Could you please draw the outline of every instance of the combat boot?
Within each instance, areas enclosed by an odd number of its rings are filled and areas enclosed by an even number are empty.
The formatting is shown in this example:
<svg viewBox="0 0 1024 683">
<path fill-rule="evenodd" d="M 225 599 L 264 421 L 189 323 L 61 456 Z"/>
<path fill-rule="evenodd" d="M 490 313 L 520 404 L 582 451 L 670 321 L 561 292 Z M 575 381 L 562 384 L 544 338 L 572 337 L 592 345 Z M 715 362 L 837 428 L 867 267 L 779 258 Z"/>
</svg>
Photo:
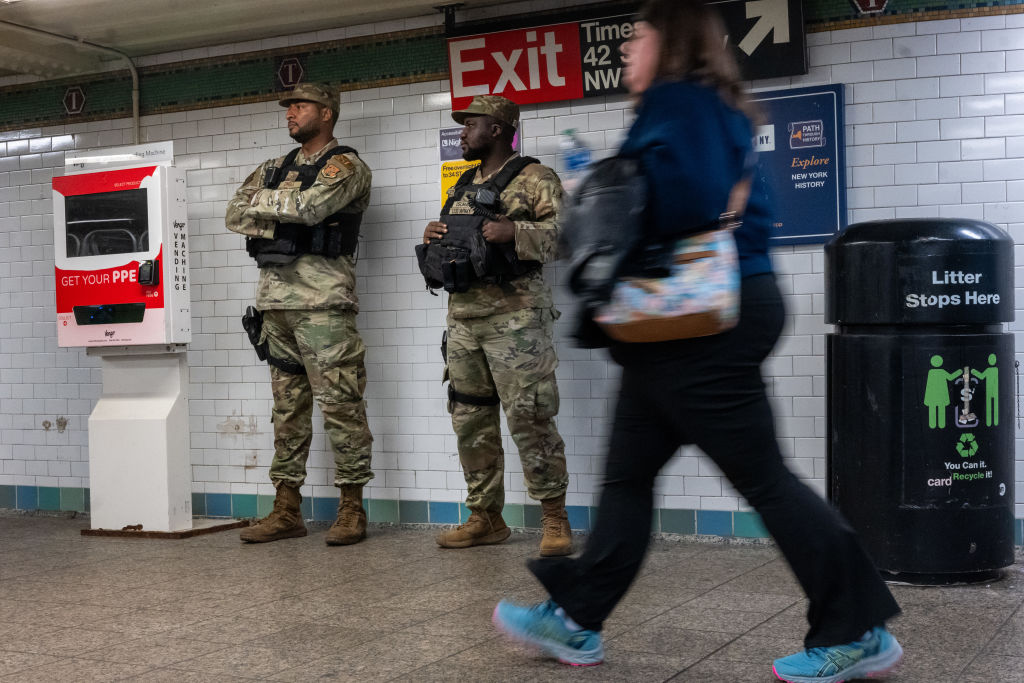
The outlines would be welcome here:
<svg viewBox="0 0 1024 683">
<path fill-rule="evenodd" d="M 473 510 L 466 522 L 453 529 L 443 531 L 437 536 L 436 541 L 441 547 L 450 548 L 464 548 L 478 545 L 497 544 L 507 539 L 511 533 L 500 512 L 478 511 Z"/>
<path fill-rule="evenodd" d="M 325 541 L 327 545 L 348 545 L 357 543 L 365 538 L 367 522 L 362 503 L 363 485 L 342 485 L 338 510 L 338 517 L 326 534 Z"/>
<path fill-rule="evenodd" d="M 242 530 L 240 534 L 240 540 L 251 543 L 259 543 L 306 536 L 307 530 L 302 519 L 301 506 L 302 498 L 298 487 L 280 483 L 277 487 L 273 509 L 269 515 L 249 527 Z"/>
<path fill-rule="evenodd" d="M 542 511 L 542 524 L 543 534 L 540 545 L 540 556 L 559 556 L 570 555 L 573 551 L 571 531 L 565 507 L 565 494 L 556 498 L 541 501 Z"/>
</svg>

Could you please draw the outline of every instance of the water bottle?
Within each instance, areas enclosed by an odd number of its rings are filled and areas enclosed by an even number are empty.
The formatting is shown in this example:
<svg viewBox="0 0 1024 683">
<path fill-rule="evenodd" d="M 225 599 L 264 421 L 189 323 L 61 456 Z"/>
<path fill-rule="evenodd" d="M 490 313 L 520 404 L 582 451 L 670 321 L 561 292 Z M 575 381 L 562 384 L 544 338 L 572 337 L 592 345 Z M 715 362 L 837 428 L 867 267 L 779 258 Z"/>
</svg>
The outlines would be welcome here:
<svg viewBox="0 0 1024 683">
<path fill-rule="evenodd" d="M 573 192 L 585 173 L 591 161 L 591 151 L 578 137 L 575 129 L 569 129 L 562 132 L 559 142 L 559 173 L 563 187 L 566 192 Z"/>
</svg>

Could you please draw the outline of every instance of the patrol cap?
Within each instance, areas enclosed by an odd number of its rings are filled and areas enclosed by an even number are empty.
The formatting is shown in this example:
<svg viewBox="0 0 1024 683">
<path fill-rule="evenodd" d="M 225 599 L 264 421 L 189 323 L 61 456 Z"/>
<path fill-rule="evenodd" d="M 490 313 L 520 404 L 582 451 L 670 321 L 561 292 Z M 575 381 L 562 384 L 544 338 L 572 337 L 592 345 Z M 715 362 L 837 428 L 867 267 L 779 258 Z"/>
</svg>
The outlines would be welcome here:
<svg viewBox="0 0 1024 683">
<path fill-rule="evenodd" d="M 504 97 L 495 95 L 476 95 L 466 108 L 452 112 L 452 117 L 458 124 L 463 124 L 467 116 L 478 115 L 487 115 L 497 120 L 517 128 L 519 124 L 519 105 Z"/>
<path fill-rule="evenodd" d="M 336 91 L 325 83 L 299 83 L 278 102 L 283 108 L 296 101 L 308 101 L 317 103 L 329 107 L 336 115 L 340 109 L 339 97 Z"/>
</svg>

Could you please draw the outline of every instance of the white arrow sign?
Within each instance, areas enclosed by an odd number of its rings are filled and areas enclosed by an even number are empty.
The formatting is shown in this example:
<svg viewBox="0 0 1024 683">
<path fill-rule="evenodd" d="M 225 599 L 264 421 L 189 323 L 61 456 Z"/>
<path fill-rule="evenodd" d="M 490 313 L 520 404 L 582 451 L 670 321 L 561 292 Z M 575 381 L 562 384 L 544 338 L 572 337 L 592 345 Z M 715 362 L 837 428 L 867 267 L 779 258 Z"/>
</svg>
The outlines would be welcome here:
<svg viewBox="0 0 1024 683">
<path fill-rule="evenodd" d="M 788 43 L 790 40 L 788 6 L 787 0 L 752 0 L 747 2 L 745 7 L 747 19 L 758 17 L 757 21 L 740 43 L 738 47 L 749 56 L 757 49 L 770 32 L 773 32 L 773 44 Z"/>
</svg>

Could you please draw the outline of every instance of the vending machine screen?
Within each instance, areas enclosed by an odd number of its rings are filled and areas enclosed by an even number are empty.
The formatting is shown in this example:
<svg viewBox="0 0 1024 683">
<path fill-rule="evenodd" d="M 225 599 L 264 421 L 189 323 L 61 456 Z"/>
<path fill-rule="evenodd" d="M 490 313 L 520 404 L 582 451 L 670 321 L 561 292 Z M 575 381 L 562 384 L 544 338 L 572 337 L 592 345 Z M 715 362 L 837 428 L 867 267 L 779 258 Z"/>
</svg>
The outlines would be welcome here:
<svg viewBox="0 0 1024 683">
<path fill-rule="evenodd" d="M 91 256 L 146 252 L 149 248 L 149 237 L 147 189 L 128 190 L 66 196 L 66 253 L 69 258 Z"/>
</svg>

